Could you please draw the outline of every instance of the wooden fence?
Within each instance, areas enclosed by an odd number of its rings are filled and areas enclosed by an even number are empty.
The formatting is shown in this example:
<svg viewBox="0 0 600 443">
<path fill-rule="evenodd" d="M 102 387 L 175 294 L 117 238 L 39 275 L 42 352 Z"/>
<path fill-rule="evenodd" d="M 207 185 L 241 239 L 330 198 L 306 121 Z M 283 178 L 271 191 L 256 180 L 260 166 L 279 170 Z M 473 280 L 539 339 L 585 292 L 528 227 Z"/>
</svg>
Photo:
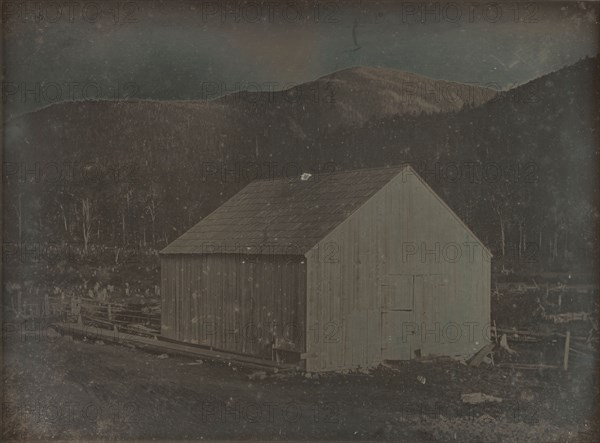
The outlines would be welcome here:
<svg viewBox="0 0 600 443">
<path fill-rule="evenodd" d="M 47 306 L 47 312 L 51 315 L 78 322 L 92 324 L 107 329 L 117 329 L 145 336 L 156 336 L 160 334 L 161 322 L 160 306 L 158 303 L 141 305 L 112 302 L 104 302 L 82 297 L 66 299 L 58 297 L 48 297 Z"/>
</svg>

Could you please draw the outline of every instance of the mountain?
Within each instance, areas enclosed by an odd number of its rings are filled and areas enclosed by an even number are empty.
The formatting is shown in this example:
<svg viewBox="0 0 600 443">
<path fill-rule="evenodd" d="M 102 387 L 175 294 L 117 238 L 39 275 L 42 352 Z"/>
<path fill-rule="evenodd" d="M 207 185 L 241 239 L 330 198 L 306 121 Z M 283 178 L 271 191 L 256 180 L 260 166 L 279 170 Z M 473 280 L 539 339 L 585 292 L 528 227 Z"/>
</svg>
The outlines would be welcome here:
<svg viewBox="0 0 600 443">
<path fill-rule="evenodd" d="M 493 250 L 497 257 L 522 256 L 526 251 L 537 250 L 536 263 L 570 263 L 588 259 L 598 240 L 592 224 L 599 219 L 597 198 L 598 114 L 591 106 L 598 98 L 599 58 L 587 59 L 501 94 L 480 88 L 427 79 L 412 74 L 380 68 L 352 68 L 282 92 L 242 92 L 205 102 L 105 101 L 60 103 L 11 119 L 6 126 L 5 173 L 8 230 L 11 235 L 58 241 L 85 241 L 101 244 L 154 244 L 159 247 L 172 240 L 253 179 L 324 169 L 343 169 L 410 162 Z M 464 178 L 465 167 L 475 168 L 477 180 Z M 497 178 L 487 176 L 495 169 L 501 168 Z M 20 231 L 16 225 L 18 220 L 28 221 Z M 457 165 L 463 176 L 453 178 Z M 56 180 L 56 169 L 64 174 Z"/>
<path fill-rule="evenodd" d="M 160 162 L 167 148 L 202 153 L 220 158 L 240 149 L 240 145 L 275 145 L 291 138 L 305 140 L 322 129 L 364 124 L 368 120 L 397 115 L 416 115 L 455 111 L 467 106 L 477 106 L 494 97 L 498 93 L 490 89 L 430 79 L 413 74 L 391 69 L 358 67 L 344 70 L 283 91 L 240 92 L 207 101 L 84 101 L 59 103 L 10 119 L 7 126 L 7 149 L 14 152 L 21 151 L 27 153 L 31 145 L 35 146 L 36 155 L 46 153 L 50 156 L 78 157 L 84 150 L 87 157 L 122 155 L 135 152 L 145 155 L 156 153 Z"/>
<path fill-rule="evenodd" d="M 146 193 L 152 183 L 152 197 L 174 203 L 169 212 L 179 221 L 167 224 L 161 214 L 158 219 L 163 221 L 160 233 L 153 233 L 153 237 L 170 238 L 220 202 L 220 195 L 227 195 L 252 178 L 293 172 L 299 161 L 311 164 L 316 157 L 312 146 L 329 131 L 339 128 L 354 127 L 389 116 L 416 115 L 445 112 L 478 105 L 498 94 L 492 90 L 430 79 L 392 69 L 374 68 L 353 68 L 329 75 L 312 82 L 275 92 L 241 92 L 207 101 L 79 101 L 58 103 L 9 119 L 5 127 L 5 183 L 9 187 L 8 200 L 16 198 L 15 187 L 25 189 L 34 196 L 31 211 L 45 204 L 40 192 L 61 193 L 62 202 L 47 209 L 62 220 L 63 235 L 78 237 L 68 226 L 81 218 L 76 201 L 93 188 L 92 176 L 105 187 L 101 193 L 108 202 L 121 199 L 124 187 L 130 186 L 133 193 Z M 104 225 L 120 220 L 124 232 L 131 226 L 138 236 L 139 209 L 131 209 L 131 202 L 126 203 L 127 209 L 103 208 L 103 198 L 97 197 L 95 205 L 97 210 L 108 211 Z M 206 194 L 198 195 L 198 188 L 208 188 Z M 67 192 L 64 185 L 79 187 Z M 41 236 L 40 227 L 32 230 Z M 158 211 L 167 210 L 165 204 Z M 122 231 L 121 238 L 129 236 Z"/>
<path fill-rule="evenodd" d="M 415 74 L 394 69 L 367 67 L 355 67 L 336 72 L 311 82 L 296 86 L 282 92 L 257 94 L 248 92 L 237 93 L 215 100 L 219 103 L 236 104 L 235 108 L 247 117 L 246 112 L 266 110 L 258 108 L 268 105 L 266 111 L 269 119 L 275 119 L 283 112 L 288 118 L 292 118 L 300 125 L 315 122 L 315 118 L 331 127 L 353 124 L 361 125 L 370 120 L 399 115 L 417 115 L 456 111 L 468 106 L 476 107 L 492 99 L 497 95 L 497 91 L 483 87 L 432 79 Z"/>
</svg>

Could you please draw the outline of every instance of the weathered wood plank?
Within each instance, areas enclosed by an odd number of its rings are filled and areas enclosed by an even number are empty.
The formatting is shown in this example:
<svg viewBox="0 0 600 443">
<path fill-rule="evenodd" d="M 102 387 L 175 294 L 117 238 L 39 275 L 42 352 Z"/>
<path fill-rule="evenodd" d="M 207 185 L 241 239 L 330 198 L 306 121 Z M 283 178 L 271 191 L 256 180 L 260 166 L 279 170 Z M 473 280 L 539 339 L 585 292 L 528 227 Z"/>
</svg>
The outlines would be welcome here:
<svg viewBox="0 0 600 443">
<path fill-rule="evenodd" d="M 179 342 L 166 341 L 153 339 L 125 333 L 78 325 L 65 323 L 58 323 L 54 325 L 61 333 L 70 335 L 90 337 L 94 339 L 121 344 L 131 344 L 144 349 L 157 352 L 162 352 L 191 357 L 194 358 L 201 357 L 215 361 L 226 362 L 235 362 L 241 365 L 269 370 L 284 369 L 300 369 L 297 365 L 286 364 L 255 358 L 248 356 L 229 353 L 221 351 L 215 351 L 194 346 Z"/>
</svg>

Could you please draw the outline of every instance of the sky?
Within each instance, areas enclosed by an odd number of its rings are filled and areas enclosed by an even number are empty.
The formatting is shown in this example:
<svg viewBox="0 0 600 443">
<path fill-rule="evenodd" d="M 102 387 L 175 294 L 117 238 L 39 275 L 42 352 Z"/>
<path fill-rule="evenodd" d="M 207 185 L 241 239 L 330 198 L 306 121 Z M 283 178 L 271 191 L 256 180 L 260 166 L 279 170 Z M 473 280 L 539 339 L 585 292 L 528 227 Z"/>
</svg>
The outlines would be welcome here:
<svg viewBox="0 0 600 443">
<path fill-rule="evenodd" d="M 100 98 L 176 100 L 205 99 L 244 89 L 260 90 L 283 89 L 353 66 L 369 66 L 405 70 L 433 78 L 507 89 L 599 53 L 598 4 L 577 2 L 523 3 L 435 3 L 356 1 L 286 2 L 232 1 L 228 2 L 206 1 L 59 1 L 53 2 L 9 2 L 3 6 L 5 77 L 2 96 L 9 115 L 25 112 L 59 101 Z"/>
</svg>

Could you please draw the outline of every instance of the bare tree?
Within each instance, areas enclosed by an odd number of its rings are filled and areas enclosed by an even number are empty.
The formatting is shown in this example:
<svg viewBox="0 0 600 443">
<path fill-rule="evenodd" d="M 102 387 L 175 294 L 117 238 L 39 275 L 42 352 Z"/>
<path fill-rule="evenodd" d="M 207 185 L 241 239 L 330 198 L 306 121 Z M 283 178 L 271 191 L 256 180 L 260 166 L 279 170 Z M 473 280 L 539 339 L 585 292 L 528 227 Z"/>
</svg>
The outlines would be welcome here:
<svg viewBox="0 0 600 443">
<path fill-rule="evenodd" d="M 501 253 L 501 254 L 504 259 L 506 252 L 506 225 L 507 221 L 504 216 L 504 212 L 501 204 L 496 198 L 492 197 L 491 205 L 498 218 L 499 223 L 500 227 Z"/>
<path fill-rule="evenodd" d="M 18 197 L 18 201 L 16 205 L 16 209 L 18 222 L 18 230 L 19 248 L 22 248 L 22 230 L 23 222 L 22 201 L 22 192 L 19 192 Z"/>
<path fill-rule="evenodd" d="M 91 216 L 91 204 L 89 198 L 82 198 L 81 202 L 82 216 L 82 232 L 84 244 L 84 251 L 87 255 L 88 249 L 88 244 L 90 236 L 90 232 L 92 223 Z"/>
<path fill-rule="evenodd" d="M 156 243 L 155 228 L 155 224 L 157 212 L 156 197 L 154 190 L 151 195 L 150 200 L 147 206 L 146 205 L 146 210 L 150 216 L 152 225 L 152 241 L 154 245 Z"/>
</svg>

